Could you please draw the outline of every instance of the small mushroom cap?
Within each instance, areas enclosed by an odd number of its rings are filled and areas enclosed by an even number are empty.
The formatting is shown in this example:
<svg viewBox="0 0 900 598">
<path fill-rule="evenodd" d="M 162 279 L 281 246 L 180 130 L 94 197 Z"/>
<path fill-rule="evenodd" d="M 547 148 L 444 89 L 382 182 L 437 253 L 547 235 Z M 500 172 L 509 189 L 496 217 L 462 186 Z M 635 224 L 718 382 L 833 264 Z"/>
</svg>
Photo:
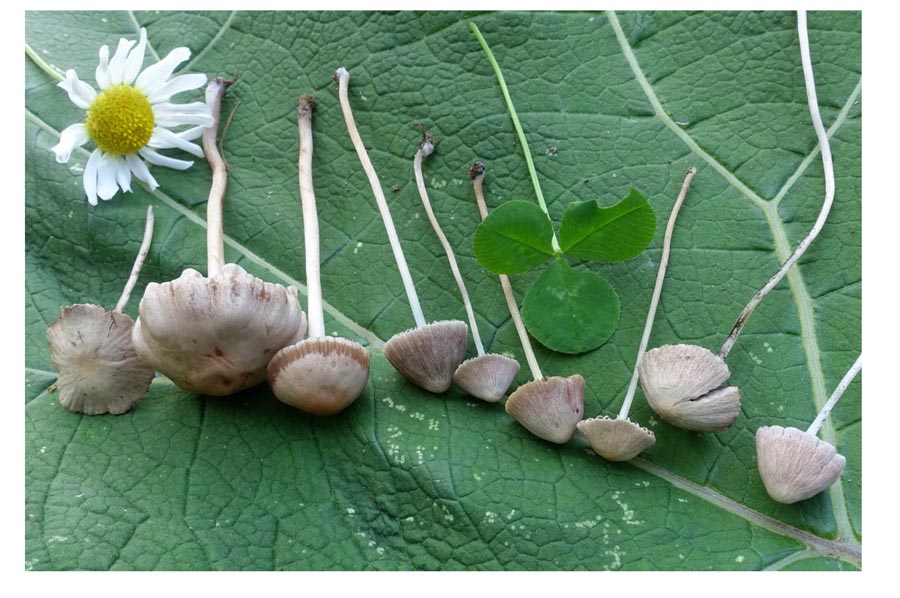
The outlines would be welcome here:
<svg viewBox="0 0 900 598">
<path fill-rule="evenodd" d="M 435 322 L 394 335 L 385 344 L 384 353 L 392 365 L 409 380 L 418 386 L 433 393 L 442 393 L 450 387 L 453 374 L 465 358 L 468 335 L 467 325 L 463 321 L 452 320 Z"/>
<path fill-rule="evenodd" d="M 57 382 L 60 404 L 70 411 L 93 415 L 106 413 L 120 414 L 125 412 L 146 393 L 155 374 L 154 369 L 139 358 L 131 340 L 133 321 L 128 315 L 118 312 L 108 312 L 97 305 L 79 304 L 64 308 L 57 321 L 46 330 L 46 337 L 50 348 L 51 360 L 59 375 Z"/>
<path fill-rule="evenodd" d="M 722 359 L 707 349 L 693 345 L 680 344 L 664 346 L 650 350 L 644 355 L 639 366 L 640 381 L 648 403 L 654 411 L 671 424 L 687 430 L 706 432 L 720 432 L 731 426 L 740 413 L 740 395 L 737 387 L 723 387 L 719 386 L 730 376 L 729 369 Z"/>
<path fill-rule="evenodd" d="M 296 288 L 265 282 L 251 275 L 235 264 L 226 264 L 215 277 L 205 278 L 197 271 L 187 268 L 178 279 L 163 284 L 149 283 L 139 306 L 139 318 L 134 327 L 132 336 L 137 354 L 184 390 L 199 394 L 225 396 L 253 386 L 266 378 L 266 367 L 274 354 L 282 348 L 303 338 L 308 324 L 296 298 Z"/>
<path fill-rule="evenodd" d="M 614 419 L 605 416 L 583 420 L 577 424 L 577 429 L 588 441 L 594 451 L 604 458 L 610 461 L 627 461 L 635 457 L 655 443 L 655 436 L 653 432 L 626 419 Z"/>
<path fill-rule="evenodd" d="M 505 408 L 508 413 L 533 434 L 545 440 L 559 444 L 567 442 L 575 432 L 576 424 L 581 420 L 583 412 L 584 380 L 582 376 L 576 374 L 565 378 L 556 376 L 529 382 L 517 388 L 510 396 L 506 403 Z"/>
<path fill-rule="evenodd" d="M 268 365 L 268 380 L 276 397 L 284 403 L 315 415 L 331 415 L 339 412 L 351 404 L 363 391 L 367 383 L 370 364 L 368 353 L 358 342 L 338 337 L 321 337 L 303 340 L 280 350 Z"/>
<path fill-rule="evenodd" d="M 770 426 L 758 428 L 756 435 L 756 447 L 759 473 L 771 498 L 780 503 L 791 504 L 814 496 L 834 484 L 840 477 L 846 462 L 845 457 L 837 453 L 835 447 L 813 435 L 793 427 Z"/>
<path fill-rule="evenodd" d="M 515 360 L 499 354 L 485 354 L 464 361 L 457 369 L 453 376 L 453 382 L 468 394 L 479 399 L 489 402 L 495 402 L 503 397 L 518 373 L 520 368 L 519 363 Z"/>
</svg>

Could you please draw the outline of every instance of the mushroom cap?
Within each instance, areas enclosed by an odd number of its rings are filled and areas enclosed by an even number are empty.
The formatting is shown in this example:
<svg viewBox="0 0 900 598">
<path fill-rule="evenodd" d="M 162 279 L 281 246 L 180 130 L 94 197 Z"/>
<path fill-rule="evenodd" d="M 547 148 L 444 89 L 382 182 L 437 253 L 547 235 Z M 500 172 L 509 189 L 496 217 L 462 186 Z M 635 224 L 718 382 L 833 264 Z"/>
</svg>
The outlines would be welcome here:
<svg viewBox="0 0 900 598">
<path fill-rule="evenodd" d="M 565 378 L 556 376 L 532 381 L 518 387 L 510 396 L 506 403 L 505 408 L 508 413 L 533 434 L 545 440 L 559 444 L 567 442 L 575 432 L 576 424 L 581 420 L 583 412 L 584 380 L 581 375 L 576 374 Z"/>
<path fill-rule="evenodd" d="M 639 365 L 639 373 L 641 384 L 648 403 L 654 411 L 671 424 L 687 430 L 706 432 L 720 432 L 731 426 L 740 413 L 740 395 L 737 387 L 724 387 L 720 386 L 730 375 L 729 369 L 722 359 L 707 349 L 695 345 L 680 344 L 663 346 L 646 352 Z"/>
<path fill-rule="evenodd" d="M 140 359 L 135 351 L 131 338 L 134 323 L 128 315 L 116 311 L 109 312 L 96 305 L 79 304 L 64 308 L 59 317 L 46 331 L 52 363 L 59 373 L 57 384 L 60 404 L 70 411 L 93 415 L 106 413 L 120 414 L 125 412 L 146 393 L 156 371 Z"/>
<path fill-rule="evenodd" d="M 610 461 L 627 461 L 635 457 L 655 443 L 655 436 L 653 432 L 627 419 L 618 418 L 614 419 L 604 416 L 583 420 L 577 424 L 577 429 L 588 441 L 594 451 L 604 458 Z"/>
<path fill-rule="evenodd" d="M 139 318 L 134 327 L 132 336 L 137 354 L 183 389 L 199 394 L 222 396 L 234 393 L 257 384 L 266 378 L 266 367 L 274 354 L 282 348 L 303 338 L 308 324 L 297 300 L 295 288 L 266 282 L 249 274 L 238 265 L 226 264 L 215 277 L 206 278 L 193 269 L 186 269 L 178 279 L 161 284 L 149 283 L 139 306 Z"/>
<path fill-rule="evenodd" d="M 758 428 L 756 435 L 756 447 L 759 473 L 771 498 L 780 503 L 791 504 L 814 496 L 834 484 L 840 477 L 846 462 L 845 457 L 837 453 L 835 447 L 813 435 L 793 427 L 770 426 Z"/>
<path fill-rule="evenodd" d="M 392 336 L 383 347 L 385 355 L 393 366 L 409 380 L 418 386 L 433 393 L 442 393 L 450 387 L 453 374 L 465 358 L 468 335 L 467 325 L 463 321 L 451 320 L 434 322 L 419 328 L 414 328 Z"/>
<path fill-rule="evenodd" d="M 518 373 L 521 365 L 515 360 L 499 354 L 485 354 L 465 360 L 456 370 L 453 376 L 453 382 L 468 394 L 479 399 L 489 402 L 495 402 L 503 397 Z"/>
<path fill-rule="evenodd" d="M 367 351 L 359 343 L 344 338 L 327 336 L 303 340 L 280 350 L 272 359 L 267 368 L 269 383 L 275 395 L 280 401 L 314 415 L 331 415 L 339 412 L 351 404 L 363 392 L 368 380 L 370 361 Z"/>
</svg>

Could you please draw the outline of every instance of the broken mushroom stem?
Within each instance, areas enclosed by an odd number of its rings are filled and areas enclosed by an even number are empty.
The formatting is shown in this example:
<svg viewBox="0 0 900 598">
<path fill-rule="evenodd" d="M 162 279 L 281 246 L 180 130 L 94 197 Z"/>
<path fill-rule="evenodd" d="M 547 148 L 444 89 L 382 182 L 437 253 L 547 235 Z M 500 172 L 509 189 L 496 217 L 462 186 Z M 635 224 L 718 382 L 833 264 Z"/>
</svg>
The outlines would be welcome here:
<svg viewBox="0 0 900 598">
<path fill-rule="evenodd" d="M 303 95 L 298 100 L 298 127 L 299 145 L 298 168 L 304 232 L 306 280 L 307 286 L 307 315 L 309 324 L 308 333 L 310 338 L 317 338 L 325 335 L 324 317 L 321 286 L 320 263 L 319 232 L 316 201 L 313 188 L 312 175 L 312 159 L 313 147 L 311 117 L 315 102 L 311 95 Z"/>
<path fill-rule="evenodd" d="M 817 416 L 806 431 L 806 433 L 815 436 L 818 432 L 822 424 L 830 414 L 833 408 L 844 393 L 847 388 L 861 370 L 862 364 L 862 354 L 860 354 L 855 362 L 845 375 Z"/>
<path fill-rule="evenodd" d="M 235 82 L 236 78 L 228 80 L 218 76 L 207 85 L 205 96 L 206 103 L 213 117 L 213 124 L 204 130 L 202 136 L 202 147 L 212 170 L 212 180 L 207 205 L 207 241 L 208 277 L 215 277 L 224 265 L 223 224 L 222 217 L 224 196 L 226 191 L 228 167 L 220 152 L 216 141 L 221 114 L 221 102 L 228 88 Z"/>
<path fill-rule="evenodd" d="M 146 215 L 146 220 L 143 238 L 139 251 L 137 255 L 130 274 L 117 303 L 113 311 L 122 313 L 133 290 L 141 271 L 146 258 L 149 253 L 152 240 L 154 224 L 154 218 L 152 205 L 148 205 Z"/>
</svg>

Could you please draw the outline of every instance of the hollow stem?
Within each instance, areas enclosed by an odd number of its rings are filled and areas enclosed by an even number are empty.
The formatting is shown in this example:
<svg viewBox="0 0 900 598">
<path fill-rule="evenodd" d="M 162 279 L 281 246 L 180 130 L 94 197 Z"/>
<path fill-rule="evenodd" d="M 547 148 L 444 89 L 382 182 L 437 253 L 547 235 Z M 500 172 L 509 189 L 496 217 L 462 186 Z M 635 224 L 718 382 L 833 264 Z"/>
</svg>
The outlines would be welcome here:
<svg viewBox="0 0 900 598">
<path fill-rule="evenodd" d="M 642 337 L 636 359 L 633 374 L 621 409 L 618 416 L 619 419 L 626 419 L 633 401 L 639 377 L 639 371 L 638 367 L 646 350 L 652 328 L 662 289 L 666 271 L 674 228 L 678 214 L 687 194 L 690 184 L 696 172 L 696 167 L 690 167 L 686 174 L 680 192 L 672 209 L 665 232 L 662 252 L 655 284 Z"/>
<path fill-rule="evenodd" d="M 798 11 L 798 30 L 801 52 L 801 59 L 810 114 L 821 151 L 825 181 L 825 198 L 819 215 L 810 233 L 800 243 L 780 268 L 770 279 L 762 289 L 756 293 L 741 313 L 718 354 L 724 359 L 727 356 L 748 319 L 758 304 L 782 279 L 803 254 L 822 229 L 829 214 L 835 194 L 835 183 L 833 163 L 829 140 L 819 111 L 809 47 L 806 16 L 805 11 Z"/>
<path fill-rule="evenodd" d="M 298 162 L 299 186 L 302 207 L 304 234 L 307 295 L 308 299 L 307 313 L 309 322 L 309 338 L 317 338 L 325 336 L 325 330 L 320 275 L 320 263 L 319 232 L 316 203 L 313 186 L 312 175 L 313 142 L 312 133 L 312 112 L 316 103 L 311 95 L 303 95 L 298 100 L 298 118 L 299 152 Z"/>
<path fill-rule="evenodd" d="M 499 277 L 509 311 L 515 326 L 528 364 L 534 380 L 542 380 L 543 376 L 535 355 L 519 311 L 508 276 L 500 274 Z M 483 163 L 477 162 L 467 171 L 473 180 L 473 185 L 477 203 L 482 220 L 488 217 L 488 212 L 483 192 L 483 182 L 485 167 Z"/>
<path fill-rule="evenodd" d="M 476 37 L 487 57 L 496 75 L 516 133 L 523 150 L 526 163 L 539 205 L 549 220 L 549 214 L 537 176 L 530 150 L 501 70 L 487 42 L 474 22 L 470 22 L 470 29 Z M 552 236 L 552 247 L 556 252 L 561 250 L 554 230 Z"/>
<path fill-rule="evenodd" d="M 812 435 L 816 435 L 823 422 L 830 414 L 834 406 L 842 396 L 846 389 L 860 371 L 862 366 L 861 360 L 863 355 L 861 353 L 855 362 L 845 375 L 837 387 L 816 418 L 808 428 L 807 433 Z"/>
<path fill-rule="evenodd" d="M 234 81 L 217 77 L 208 84 L 205 95 L 206 103 L 213 117 L 213 124 L 204 130 L 202 136 L 202 147 L 212 170 L 212 180 L 207 205 L 207 238 L 208 278 L 216 276 L 224 264 L 224 254 L 222 213 L 224 197 L 227 185 L 227 164 L 219 152 L 216 141 L 220 117 L 221 102 L 228 88 Z"/>
<path fill-rule="evenodd" d="M 454 277 L 460 292 L 469 321 L 472 334 L 478 356 L 482 356 L 485 353 L 472 306 L 452 248 L 435 216 L 428 196 L 422 171 L 422 161 L 434 151 L 434 145 L 433 138 L 423 130 L 423 140 L 414 158 L 414 171 L 419 194 L 430 223 L 445 251 Z"/>
<path fill-rule="evenodd" d="M 417 327 L 425 326 L 426 322 L 418 299 L 412 278 L 401 247 L 387 203 L 379 180 L 359 134 L 353 118 L 348 96 L 348 89 L 350 74 L 343 66 L 334 73 L 339 85 L 339 95 L 341 106 L 347 129 L 364 170 L 367 176 L 383 221 Z"/>
<path fill-rule="evenodd" d="M 154 218 L 152 205 L 148 205 L 143 239 L 132 269 L 128 279 L 117 303 L 114 309 L 115 312 L 122 312 L 128 301 L 142 269 L 142 267 L 149 252 L 153 234 L 154 222 Z"/>
</svg>

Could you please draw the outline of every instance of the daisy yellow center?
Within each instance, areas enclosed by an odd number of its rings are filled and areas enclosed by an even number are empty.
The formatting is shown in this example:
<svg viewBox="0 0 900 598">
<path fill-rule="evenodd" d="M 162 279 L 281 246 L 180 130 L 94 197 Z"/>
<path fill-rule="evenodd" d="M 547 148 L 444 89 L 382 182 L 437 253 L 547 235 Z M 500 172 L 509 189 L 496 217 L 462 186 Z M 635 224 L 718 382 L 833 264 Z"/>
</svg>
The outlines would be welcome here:
<svg viewBox="0 0 900 598">
<path fill-rule="evenodd" d="M 90 137 L 100 149 L 107 153 L 121 155 L 133 153 L 145 146 L 151 138 L 154 125 L 154 114 L 149 100 L 145 94 L 130 85 L 113 85 L 99 93 L 89 107 L 86 120 L 86 128 Z"/>
</svg>

